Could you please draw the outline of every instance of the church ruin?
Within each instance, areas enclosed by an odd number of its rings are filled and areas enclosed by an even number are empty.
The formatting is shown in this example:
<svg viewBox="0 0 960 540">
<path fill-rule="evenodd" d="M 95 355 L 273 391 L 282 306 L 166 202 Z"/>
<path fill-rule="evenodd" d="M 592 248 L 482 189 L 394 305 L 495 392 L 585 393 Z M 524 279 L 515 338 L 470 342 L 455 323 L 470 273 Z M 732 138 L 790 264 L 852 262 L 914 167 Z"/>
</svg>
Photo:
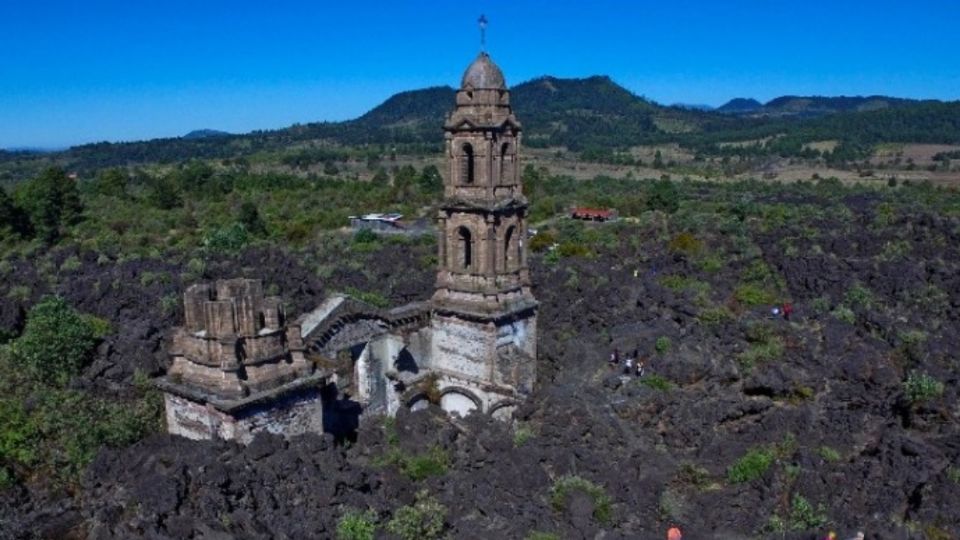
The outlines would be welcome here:
<svg viewBox="0 0 960 540">
<path fill-rule="evenodd" d="M 170 370 L 157 384 L 164 390 L 169 432 L 196 439 L 219 438 L 249 442 L 257 431 L 291 434 L 323 430 L 344 415 L 333 403 L 338 392 L 346 392 L 366 414 L 394 415 L 402 406 L 417 409 L 432 401 L 452 414 L 484 413 L 507 419 L 518 403 L 532 391 L 536 376 L 538 304 L 531 293 L 526 244 L 528 203 L 522 193 L 519 160 L 521 126 L 511 111 L 510 95 L 501 71 L 483 51 L 466 70 L 456 95 L 456 105 L 444 124 L 447 167 L 438 218 L 438 265 L 435 292 L 430 300 L 382 310 L 345 295 L 331 295 L 314 310 L 289 322 L 278 298 L 265 297 L 259 280 L 230 280 L 191 286 L 184 295 L 185 325 L 174 332 Z"/>
</svg>

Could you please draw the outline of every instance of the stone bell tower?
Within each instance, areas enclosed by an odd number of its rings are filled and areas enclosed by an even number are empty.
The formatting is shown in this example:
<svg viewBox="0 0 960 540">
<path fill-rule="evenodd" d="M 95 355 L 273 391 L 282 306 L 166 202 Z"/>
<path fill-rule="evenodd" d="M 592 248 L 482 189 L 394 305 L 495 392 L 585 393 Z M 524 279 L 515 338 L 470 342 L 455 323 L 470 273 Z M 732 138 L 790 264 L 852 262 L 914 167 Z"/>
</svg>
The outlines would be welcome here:
<svg viewBox="0 0 960 540">
<path fill-rule="evenodd" d="M 443 204 L 439 213 L 438 272 L 433 304 L 432 362 L 438 371 L 459 384 L 489 388 L 495 393 L 510 395 L 525 394 L 531 390 L 535 376 L 537 303 L 531 294 L 526 245 L 528 204 L 522 193 L 518 159 L 521 125 L 513 115 L 503 73 L 483 51 L 466 70 L 456 97 L 456 106 L 444 124 L 447 165 Z"/>
</svg>

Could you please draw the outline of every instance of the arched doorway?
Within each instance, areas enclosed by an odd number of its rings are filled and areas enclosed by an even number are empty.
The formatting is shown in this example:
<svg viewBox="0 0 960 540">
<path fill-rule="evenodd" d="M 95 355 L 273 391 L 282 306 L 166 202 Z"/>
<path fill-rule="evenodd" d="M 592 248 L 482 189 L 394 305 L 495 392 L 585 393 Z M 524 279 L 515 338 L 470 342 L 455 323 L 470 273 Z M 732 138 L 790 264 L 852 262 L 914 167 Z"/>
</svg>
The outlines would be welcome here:
<svg viewBox="0 0 960 540">
<path fill-rule="evenodd" d="M 465 417 L 473 411 L 481 409 L 481 402 L 477 397 L 467 390 L 459 388 L 447 388 L 441 393 L 440 407 L 449 414 L 456 414 L 460 416 Z"/>
</svg>

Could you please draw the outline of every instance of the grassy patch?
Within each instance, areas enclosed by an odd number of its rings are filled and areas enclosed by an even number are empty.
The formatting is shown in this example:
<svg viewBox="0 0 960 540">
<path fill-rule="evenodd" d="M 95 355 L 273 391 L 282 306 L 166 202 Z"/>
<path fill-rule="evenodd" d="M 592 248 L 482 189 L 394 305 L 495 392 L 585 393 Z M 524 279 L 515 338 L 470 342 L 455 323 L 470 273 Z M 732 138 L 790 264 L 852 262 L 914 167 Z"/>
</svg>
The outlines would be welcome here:
<svg viewBox="0 0 960 540">
<path fill-rule="evenodd" d="M 528 426 L 521 424 L 517 424 L 514 429 L 514 446 L 519 447 L 523 446 L 530 439 L 534 436 L 534 431 Z"/>
<path fill-rule="evenodd" d="M 946 469 L 946 475 L 949 480 L 954 483 L 960 485 L 960 467 L 951 466 Z"/>
<path fill-rule="evenodd" d="M 777 303 L 777 297 L 775 293 L 767 288 L 766 286 L 754 283 L 742 283 L 734 290 L 734 297 L 740 302 L 748 306 L 769 305 Z"/>
<path fill-rule="evenodd" d="M 746 337 L 749 343 L 748 349 L 738 355 L 738 361 L 743 368 L 748 370 L 760 364 L 778 360 L 784 352 L 784 343 L 782 338 L 776 334 L 774 329 L 769 323 L 759 322 L 749 326 L 746 331 Z"/>
<path fill-rule="evenodd" d="M 368 291 L 361 291 L 353 287 L 349 287 L 344 291 L 351 296 L 359 300 L 367 303 L 379 308 L 384 308 L 390 306 L 390 301 L 382 295 L 376 292 Z"/>
<path fill-rule="evenodd" d="M 551 488 L 550 495 L 551 504 L 558 512 L 565 507 L 567 498 L 573 491 L 580 491 L 587 494 L 592 500 L 594 504 L 593 516 L 601 524 L 609 524 L 612 518 L 612 501 L 603 488 L 581 477 L 572 475 L 558 477 Z"/>
<path fill-rule="evenodd" d="M 400 507 L 394 513 L 393 517 L 386 525 L 387 530 L 392 534 L 397 536 L 403 540 L 430 540 L 440 538 L 444 532 L 447 509 L 424 490 L 417 493 L 416 502 L 412 505 Z"/>
<path fill-rule="evenodd" d="M 831 462 L 835 462 L 840 461 L 842 457 L 840 453 L 836 450 L 829 446 L 824 445 L 819 448 L 818 453 L 825 461 Z"/>
<path fill-rule="evenodd" d="M 443 449 L 435 446 L 425 452 L 417 454 L 408 454 L 398 447 L 391 448 L 385 456 L 376 463 L 380 465 L 396 465 L 406 476 L 415 481 L 420 481 L 432 476 L 443 476 L 447 471 L 449 464 L 449 456 Z"/>
<path fill-rule="evenodd" d="M 742 367 L 749 369 L 761 364 L 777 360 L 782 356 L 784 349 L 784 345 L 782 339 L 778 336 L 774 336 L 770 340 L 762 342 L 750 344 L 747 350 L 738 355 L 738 361 Z"/>
<path fill-rule="evenodd" d="M 733 319 L 733 315 L 727 308 L 720 306 L 717 307 L 707 308 L 700 311 L 697 319 L 702 323 L 708 325 L 717 325 Z"/>
<path fill-rule="evenodd" d="M 854 324 L 856 321 L 856 316 L 852 309 L 845 305 L 841 304 L 836 307 L 831 313 L 835 318 L 843 322 L 850 324 Z"/>
<path fill-rule="evenodd" d="M 350 509 L 341 517 L 337 524 L 336 533 L 337 540 L 373 540 L 377 529 L 377 514 L 372 510 L 362 511 Z"/>
<path fill-rule="evenodd" d="M 766 447 L 761 448 L 754 448 L 749 451 L 732 465 L 728 468 L 727 475 L 728 481 L 733 484 L 750 482 L 763 476 L 774 462 L 776 458 L 776 454 L 773 448 Z"/>
<path fill-rule="evenodd" d="M 673 388 L 674 384 L 666 378 L 662 376 L 653 374 L 642 377 L 640 382 L 645 385 L 651 388 L 662 391 L 667 391 Z"/>
<path fill-rule="evenodd" d="M 907 398 L 912 404 L 919 404 L 940 397 L 944 391 L 944 384 L 933 377 L 925 373 L 912 370 L 903 384 L 904 391 Z"/>
<path fill-rule="evenodd" d="M 538 531 L 531 531 L 523 540 L 560 540 L 560 536 L 554 533 L 550 533 Z"/>
</svg>

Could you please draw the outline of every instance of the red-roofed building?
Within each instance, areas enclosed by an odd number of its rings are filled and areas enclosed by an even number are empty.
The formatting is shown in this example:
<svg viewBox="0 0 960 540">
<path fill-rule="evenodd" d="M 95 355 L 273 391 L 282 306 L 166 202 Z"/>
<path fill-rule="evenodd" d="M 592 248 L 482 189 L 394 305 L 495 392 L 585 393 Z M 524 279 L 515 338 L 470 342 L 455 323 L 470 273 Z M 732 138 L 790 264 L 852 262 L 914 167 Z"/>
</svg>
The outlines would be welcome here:
<svg viewBox="0 0 960 540">
<path fill-rule="evenodd" d="M 613 209 L 608 209 L 581 207 L 574 207 L 571 211 L 571 217 L 574 219 L 593 221 L 599 221 L 603 222 L 617 219 L 617 212 Z"/>
</svg>

